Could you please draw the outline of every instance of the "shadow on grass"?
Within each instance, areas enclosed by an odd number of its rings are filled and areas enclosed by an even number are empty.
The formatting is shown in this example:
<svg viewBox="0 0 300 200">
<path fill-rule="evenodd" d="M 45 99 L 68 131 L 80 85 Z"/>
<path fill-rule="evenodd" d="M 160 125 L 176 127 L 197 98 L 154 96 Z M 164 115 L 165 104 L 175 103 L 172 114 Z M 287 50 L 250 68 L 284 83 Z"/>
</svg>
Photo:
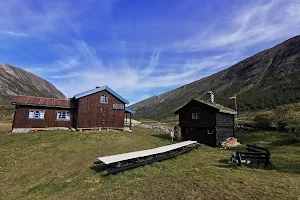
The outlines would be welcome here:
<svg viewBox="0 0 300 200">
<path fill-rule="evenodd" d="M 300 164 L 291 164 L 287 165 L 279 166 L 278 167 L 276 170 L 280 172 L 293 173 L 300 174 Z"/>
<path fill-rule="evenodd" d="M 300 164 L 292 164 L 280 166 L 281 165 L 277 166 L 275 164 L 274 168 L 271 166 L 269 166 L 265 168 L 263 164 L 259 164 L 259 165 L 254 164 L 254 165 L 247 166 L 249 165 L 243 165 L 246 167 L 252 169 L 259 169 L 270 170 L 274 170 L 278 172 L 289 173 L 293 173 L 300 174 Z M 236 164 L 231 163 L 230 164 L 229 159 L 223 159 L 219 160 L 219 162 L 220 164 L 214 166 L 221 168 L 225 168 L 227 169 L 229 168 L 234 169 L 238 169 L 241 167 Z"/>
<path fill-rule="evenodd" d="M 156 137 L 161 139 L 170 141 L 171 140 L 170 135 L 171 134 L 154 134 L 156 135 L 152 135 L 150 136 Z"/>
<path fill-rule="evenodd" d="M 272 146 L 282 146 L 293 145 L 297 143 L 298 143 L 295 139 L 291 138 L 286 138 L 288 139 L 277 140 L 269 144 Z"/>
<path fill-rule="evenodd" d="M 229 163 L 229 159 L 221 159 L 220 161 L 219 159 L 219 164 L 213 166 L 215 166 L 220 168 L 224 168 L 229 169 L 227 168 L 237 169 L 237 165 L 235 165 L 231 163 Z"/>
<path fill-rule="evenodd" d="M 102 164 L 98 165 L 94 165 L 90 167 L 90 169 L 98 173 L 101 172 L 102 172 L 108 169 L 106 165 L 105 164 Z"/>
</svg>

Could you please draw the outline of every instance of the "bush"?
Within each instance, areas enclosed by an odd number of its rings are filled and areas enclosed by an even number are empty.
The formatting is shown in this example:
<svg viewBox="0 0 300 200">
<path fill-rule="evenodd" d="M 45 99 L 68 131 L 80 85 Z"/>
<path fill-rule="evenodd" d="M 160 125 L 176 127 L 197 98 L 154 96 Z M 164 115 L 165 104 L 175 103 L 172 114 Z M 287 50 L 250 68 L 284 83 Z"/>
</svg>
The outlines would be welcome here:
<svg viewBox="0 0 300 200">
<path fill-rule="evenodd" d="M 272 111 L 265 111 L 267 112 L 259 113 L 256 117 L 255 115 L 254 121 L 255 121 L 258 128 L 267 129 L 273 129 L 278 128 L 278 124 L 277 122 L 275 113 Z"/>
<path fill-rule="evenodd" d="M 284 130 L 290 132 L 294 134 L 294 138 L 298 141 L 300 141 L 300 103 L 295 103 L 297 104 L 289 104 L 281 106 L 277 108 L 273 111 L 268 111 L 257 114 L 254 119 L 255 122 L 257 127 L 263 129 L 275 129 L 273 128 Z"/>
<path fill-rule="evenodd" d="M 278 117 L 278 122 L 285 126 L 290 125 L 294 126 L 295 127 L 300 127 L 300 103 L 296 103 L 298 104 L 290 104 L 282 106 L 276 109 L 276 114 Z"/>
<path fill-rule="evenodd" d="M 298 141 L 300 141 L 300 103 L 295 103 L 297 104 L 290 104 L 282 106 L 276 109 L 276 114 L 278 117 L 278 121 L 280 125 L 284 130 L 294 133 L 294 138 Z"/>
</svg>

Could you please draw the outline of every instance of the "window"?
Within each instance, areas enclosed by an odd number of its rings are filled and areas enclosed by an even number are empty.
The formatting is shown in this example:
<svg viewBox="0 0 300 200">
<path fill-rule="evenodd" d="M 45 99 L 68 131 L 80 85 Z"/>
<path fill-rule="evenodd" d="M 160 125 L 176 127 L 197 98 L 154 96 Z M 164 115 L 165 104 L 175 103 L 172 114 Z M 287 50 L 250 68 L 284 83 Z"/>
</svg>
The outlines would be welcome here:
<svg viewBox="0 0 300 200">
<path fill-rule="evenodd" d="M 113 104 L 113 109 L 116 110 L 124 110 L 124 104 Z"/>
<path fill-rule="evenodd" d="M 200 119 L 200 113 L 192 113 L 192 119 Z"/>
<path fill-rule="evenodd" d="M 106 95 L 101 95 L 100 103 L 106 103 L 107 105 L 108 101 L 108 96 Z"/>
<path fill-rule="evenodd" d="M 45 111 L 43 110 L 30 110 L 29 113 L 29 119 L 44 119 L 44 117 Z"/>
<path fill-rule="evenodd" d="M 57 112 L 57 120 L 70 120 L 70 116 L 69 112 L 63 111 L 59 111 L 61 112 Z"/>
</svg>

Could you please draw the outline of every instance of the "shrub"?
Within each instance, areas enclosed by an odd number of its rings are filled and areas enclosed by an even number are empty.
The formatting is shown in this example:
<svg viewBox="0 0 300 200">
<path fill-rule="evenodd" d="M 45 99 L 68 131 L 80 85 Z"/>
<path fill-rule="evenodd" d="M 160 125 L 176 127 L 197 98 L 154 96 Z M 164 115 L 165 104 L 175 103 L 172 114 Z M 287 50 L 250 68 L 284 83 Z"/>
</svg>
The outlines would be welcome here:
<svg viewBox="0 0 300 200">
<path fill-rule="evenodd" d="M 266 129 L 271 129 L 278 128 L 278 124 L 277 122 L 275 113 L 272 111 L 267 111 L 265 112 L 260 113 L 256 116 L 255 116 L 254 120 L 259 128 Z"/>
<path fill-rule="evenodd" d="M 287 131 L 294 133 L 294 138 L 298 141 L 300 141 L 300 103 L 295 103 L 297 104 L 290 104 L 282 106 L 276 109 L 276 113 L 280 127 Z"/>
<path fill-rule="evenodd" d="M 263 129 L 275 129 L 273 128 L 284 130 L 290 132 L 294 134 L 294 138 L 298 141 L 300 141 L 300 103 L 296 103 L 294 104 L 289 104 L 281 106 L 277 108 L 273 111 L 268 111 L 257 114 L 254 118 L 254 122 L 255 122 L 257 127 Z"/>
</svg>

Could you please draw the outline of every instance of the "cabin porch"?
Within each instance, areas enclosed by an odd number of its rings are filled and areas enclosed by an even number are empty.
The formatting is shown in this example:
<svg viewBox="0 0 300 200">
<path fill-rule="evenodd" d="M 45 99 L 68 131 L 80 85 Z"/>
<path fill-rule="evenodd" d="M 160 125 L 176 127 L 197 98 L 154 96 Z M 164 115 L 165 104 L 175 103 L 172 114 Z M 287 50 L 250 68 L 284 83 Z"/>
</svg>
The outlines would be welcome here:
<svg viewBox="0 0 300 200">
<path fill-rule="evenodd" d="M 135 111 L 129 108 L 125 108 L 125 116 L 124 125 L 124 129 L 127 128 L 129 128 L 130 132 L 132 129 L 132 120 L 131 122 L 132 118 L 132 114 L 135 114 Z"/>
</svg>

